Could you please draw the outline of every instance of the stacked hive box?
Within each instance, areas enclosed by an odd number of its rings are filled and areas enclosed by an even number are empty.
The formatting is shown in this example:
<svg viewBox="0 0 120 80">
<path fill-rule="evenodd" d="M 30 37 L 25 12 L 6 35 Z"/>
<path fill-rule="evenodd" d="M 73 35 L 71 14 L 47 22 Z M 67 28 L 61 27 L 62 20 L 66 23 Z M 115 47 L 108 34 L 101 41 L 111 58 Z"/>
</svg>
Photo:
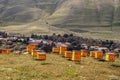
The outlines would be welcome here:
<svg viewBox="0 0 120 80">
<path fill-rule="evenodd" d="M 95 58 L 98 59 L 102 59 L 103 57 L 103 52 L 101 51 L 96 51 L 95 54 Z"/>
<path fill-rule="evenodd" d="M 72 52 L 70 51 L 66 51 L 65 54 L 65 58 L 71 59 L 72 57 Z"/>
<path fill-rule="evenodd" d="M 60 49 L 60 54 L 64 56 L 65 52 L 66 50 L 67 52 L 67 47 L 65 46 L 61 46 Z"/>
<path fill-rule="evenodd" d="M 76 62 L 79 62 L 81 59 L 81 52 L 79 51 L 73 51 L 72 56 L 72 60 Z"/>
<path fill-rule="evenodd" d="M 87 57 L 88 53 L 86 50 L 81 50 L 81 56 L 83 57 Z"/>
<path fill-rule="evenodd" d="M 105 60 L 109 62 L 115 62 L 115 55 L 113 53 L 109 53 L 107 54 L 106 55 Z"/>
<path fill-rule="evenodd" d="M 59 48 L 54 48 L 56 47 L 52 48 L 52 53 L 59 53 Z"/>
<path fill-rule="evenodd" d="M 10 54 L 10 50 L 8 49 L 2 49 L 1 52 L 3 54 Z"/>
<path fill-rule="evenodd" d="M 34 57 L 37 57 L 38 52 L 36 51 L 38 50 L 33 50 L 31 55 Z"/>
<path fill-rule="evenodd" d="M 33 50 L 34 49 L 35 49 L 37 45 L 35 44 L 30 44 L 29 46 L 28 44 L 27 51 L 31 54 Z"/>
<path fill-rule="evenodd" d="M 95 51 L 90 51 L 90 57 L 95 57 Z"/>
<path fill-rule="evenodd" d="M 37 56 L 37 60 L 46 60 L 46 54 L 44 53 L 38 53 Z"/>
</svg>

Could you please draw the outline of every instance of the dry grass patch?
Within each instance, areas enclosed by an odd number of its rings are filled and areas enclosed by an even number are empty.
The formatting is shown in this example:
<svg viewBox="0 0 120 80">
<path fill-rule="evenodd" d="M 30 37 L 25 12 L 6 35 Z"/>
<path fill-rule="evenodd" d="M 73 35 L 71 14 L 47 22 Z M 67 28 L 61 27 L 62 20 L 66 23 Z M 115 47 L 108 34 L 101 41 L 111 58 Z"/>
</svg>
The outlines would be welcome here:
<svg viewBox="0 0 120 80">
<path fill-rule="evenodd" d="M 47 54 L 47 60 L 45 61 L 38 61 L 30 55 L 18 55 L 11 54 L 7 55 L 0 55 L 0 65 L 1 63 L 0 70 L 0 80 L 103 80 L 105 79 L 110 80 L 112 78 L 117 79 L 115 78 L 120 79 L 120 71 L 119 69 L 120 67 L 116 67 L 112 65 L 120 65 L 120 59 L 117 59 L 116 62 L 112 63 L 105 62 L 101 62 L 92 58 L 88 57 L 86 58 L 82 58 L 82 61 L 78 64 L 77 64 L 72 61 L 70 61 L 59 55 L 51 54 Z"/>
</svg>

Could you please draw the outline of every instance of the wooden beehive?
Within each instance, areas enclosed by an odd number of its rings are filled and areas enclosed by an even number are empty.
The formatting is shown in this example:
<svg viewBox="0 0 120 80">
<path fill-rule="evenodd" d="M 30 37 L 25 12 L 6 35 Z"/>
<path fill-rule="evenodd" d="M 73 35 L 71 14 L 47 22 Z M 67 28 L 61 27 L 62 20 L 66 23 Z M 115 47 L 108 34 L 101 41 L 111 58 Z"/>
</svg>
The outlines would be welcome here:
<svg viewBox="0 0 120 80">
<path fill-rule="evenodd" d="M 54 48 L 56 47 L 52 48 L 52 53 L 59 53 L 59 48 Z"/>
<path fill-rule="evenodd" d="M 10 54 L 10 50 L 8 49 L 2 49 L 1 52 L 3 54 Z"/>
<path fill-rule="evenodd" d="M 107 55 L 106 53 L 105 59 L 106 61 L 111 62 L 115 62 L 115 55 L 112 53 L 108 53 Z"/>
<path fill-rule="evenodd" d="M 32 54 L 33 48 L 30 48 L 28 45 L 27 50 L 30 54 L 31 52 Z"/>
<path fill-rule="evenodd" d="M 64 56 L 65 52 L 66 50 L 67 52 L 67 47 L 65 46 L 61 46 L 60 49 L 60 54 Z"/>
<path fill-rule="evenodd" d="M 98 59 L 102 59 L 103 57 L 103 52 L 101 51 L 96 51 L 95 54 L 95 58 Z"/>
<path fill-rule="evenodd" d="M 81 60 L 81 52 L 79 51 L 73 51 L 72 54 L 72 60 L 76 62 L 82 61 Z"/>
<path fill-rule="evenodd" d="M 44 53 L 38 53 L 37 56 L 37 60 L 46 60 L 46 54 Z"/>
<path fill-rule="evenodd" d="M 2 51 L 0 48 L 0 53 L 1 55 Z"/>
<path fill-rule="evenodd" d="M 33 57 L 37 57 L 38 51 L 37 50 L 33 50 L 31 54 Z"/>
<path fill-rule="evenodd" d="M 90 51 L 90 57 L 95 57 L 95 51 Z"/>
<path fill-rule="evenodd" d="M 87 57 L 88 53 L 86 50 L 81 50 L 81 56 L 83 57 Z"/>
<path fill-rule="evenodd" d="M 65 54 L 65 58 L 72 59 L 72 52 L 70 51 L 66 51 Z"/>
<path fill-rule="evenodd" d="M 34 49 L 35 49 L 37 45 L 35 44 L 31 44 L 27 46 L 27 51 L 31 54 L 33 50 Z"/>
</svg>

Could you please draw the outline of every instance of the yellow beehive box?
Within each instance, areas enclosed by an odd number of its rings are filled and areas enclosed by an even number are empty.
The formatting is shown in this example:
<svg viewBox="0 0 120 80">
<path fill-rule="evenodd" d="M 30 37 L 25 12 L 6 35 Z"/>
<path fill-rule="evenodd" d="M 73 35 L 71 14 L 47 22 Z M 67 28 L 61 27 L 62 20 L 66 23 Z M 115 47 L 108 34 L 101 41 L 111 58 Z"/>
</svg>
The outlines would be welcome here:
<svg viewBox="0 0 120 80">
<path fill-rule="evenodd" d="M 78 62 L 81 60 L 81 52 L 79 51 L 73 51 L 72 54 L 72 60 Z"/>
<path fill-rule="evenodd" d="M 83 57 L 87 57 L 88 53 L 86 50 L 81 50 L 81 56 Z"/>
<path fill-rule="evenodd" d="M 4 54 L 10 54 L 10 50 L 8 49 L 2 49 L 1 53 Z"/>
<path fill-rule="evenodd" d="M 46 54 L 44 53 L 38 53 L 37 56 L 37 60 L 46 60 Z"/>
<path fill-rule="evenodd" d="M 61 46 L 60 49 L 60 54 L 63 55 L 65 54 L 65 51 L 67 51 L 67 47 L 65 46 Z"/>
<path fill-rule="evenodd" d="M 72 52 L 70 51 L 66 51 L 65 54 L 65 58 L 72 59 Z"/>
<path fill-rule="evenodd" d="M 31 54 L 33 57 L 37 57 L 38 52 L 36 51 L 38 50 L 33 50 Z"/>
<path fill-rule="evenodd" d="M 90 57 L 95 57 L 95 51 L 90 51 Z"/>
<path fill-rule="evenodd" d="M 56 47 L 52 48 L 52 53 L 59 53 L 59 48 L 54 48 Z"/>
<path fill-rule="evenodd" d="M 102 59 L 103 57 L 103 52 L 101 51 L 96 51 L 95 54 L 95 58 L 98 59 Z"/>
<path fill-rule="evenodd" d="M 111 62 L 115 62 L 115 55 L 112 53 L 108 53 L 107 55 L 106 53 L 105 59 L 106 61 Z"/>
</svg>

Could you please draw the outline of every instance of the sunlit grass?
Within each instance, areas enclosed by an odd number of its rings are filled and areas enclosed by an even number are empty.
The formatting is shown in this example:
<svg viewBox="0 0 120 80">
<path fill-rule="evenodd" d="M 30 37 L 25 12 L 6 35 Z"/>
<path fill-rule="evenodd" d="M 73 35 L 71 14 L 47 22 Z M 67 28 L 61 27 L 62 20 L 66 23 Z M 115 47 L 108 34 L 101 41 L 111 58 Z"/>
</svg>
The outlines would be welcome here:
<svg viewBox="0 0 120 80">
<path fill-rule="evenodd" d="M 46 61 L 38 61 L 30 55 L 20 55 L 10 54 L 8 55 L 0 55 L 0 80 L 54 80 L 90 80 L 102 80 L 106 79 L 109 80 L 111 78 L 116 78 L 118 79 L 120 75 L 119 64 L 120 66 L 120 59 L 116 59 L 116 62 L 111 63 L 105 62 L 101 62 L 90 57 L 82 58 L 81 62 L 78 64 L 77 65 L 74 61 L 70 61 L 59 55 L 51 54 L 47 54 L 47 58 Z"/>
</svg>

